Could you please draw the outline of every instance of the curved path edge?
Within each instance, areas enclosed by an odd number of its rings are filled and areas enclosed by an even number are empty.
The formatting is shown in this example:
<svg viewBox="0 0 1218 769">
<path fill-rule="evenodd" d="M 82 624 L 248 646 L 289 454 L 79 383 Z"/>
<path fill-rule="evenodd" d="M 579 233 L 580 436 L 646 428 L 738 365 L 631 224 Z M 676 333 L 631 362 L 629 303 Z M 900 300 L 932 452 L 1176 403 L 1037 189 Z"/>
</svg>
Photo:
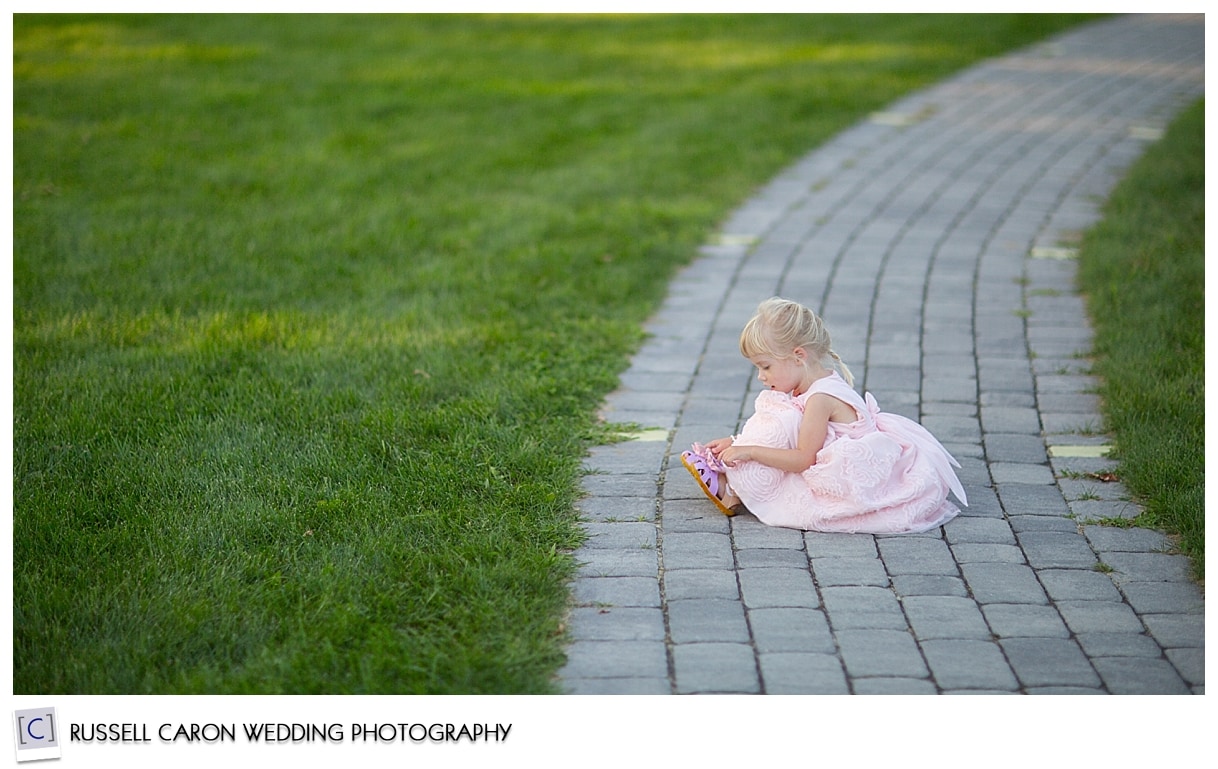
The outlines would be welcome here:
<svg viewBox="0 0 1218 769">
<path fill-rule="evenodd" d="M 1087 357 L 1092 338 L 1082 299 L 1074 289 L 1073 243 L 1099 218 L 1098 203 L 1181 109 L 1204 94 L 1204 16 L 1119 16 L 979 65 L 890 105 L 793 164 L 735 212 L 712 244 L 674 280 L 645 342 L 602 411 L 607 420 L 645 426 L 632 440 L 592 450 L 580 508 L 589 539 L 578 552 L 562 690 L 588 694 L 777 693 L 1204 693 L 1204 597 L 1168 538 L 1156 531 L 1099 525 L 1099 519 L 1132 517 L 1139 512 L 1119 483 L 1100 480 L 1111 466 Z M 891 536 L 822 534 L 766 527 L 748 514 L 725 519 L 702 499 L 678 456 L 690 442 L 735 432 L 757 392 L 750 368 L 736 350 L 737 333 L 760 300 L 776 294 L 799 300 L 822 313 L 861 390 L 873 391 L 882 408 L 922 421 L 959 459 L 970 505 L 959 518 L 928 534 Z"/>
</svg>

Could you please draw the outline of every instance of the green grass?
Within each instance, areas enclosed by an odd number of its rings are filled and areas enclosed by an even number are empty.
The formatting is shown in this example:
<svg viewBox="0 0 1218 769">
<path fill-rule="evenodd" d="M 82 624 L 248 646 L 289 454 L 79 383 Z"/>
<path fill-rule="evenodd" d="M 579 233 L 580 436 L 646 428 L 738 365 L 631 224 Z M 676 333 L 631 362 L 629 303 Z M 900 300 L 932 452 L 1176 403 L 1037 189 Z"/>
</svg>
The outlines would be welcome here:
<svg viewBox="0 0 1218 769">
<path fill-rule="evenodd" d="M 1180 549 L 1192 557 L 1196 579 L 1203 579 L 1205 530 L 1204 485 L 1204 292 L 1205 252 L 1204 105 L 1199 101 L 1173 124 L 1163 140 L 1148 150 L 1105 204 L 1103 222 L 1086 234 L 1080 254 L 1080 281 L 1096 331 L 1096 372 L 1102 379 L 1101 393 L 1107 428 L 1115 435 L 1114 455 L 1119 461 L 1118 475 L 1145 510 L 1136 522 L 1180 535 Z"/>
<path fill-rule="evenodd" d="M 977 59 L 1034 41 L 1080 20 L 1065 16 L 187 17 L 14 17 L 14 691 L 21 693 L 449 693 L 548 692 L 563 657 L 563 620 L 579 527 L 574 510 L 585 448 L 606 435 L 594 411 L 641 340 L 640 325 L 664 296 L 666 282 L 731 209 L 787 163 L 870 112 Z"/>
</svg>

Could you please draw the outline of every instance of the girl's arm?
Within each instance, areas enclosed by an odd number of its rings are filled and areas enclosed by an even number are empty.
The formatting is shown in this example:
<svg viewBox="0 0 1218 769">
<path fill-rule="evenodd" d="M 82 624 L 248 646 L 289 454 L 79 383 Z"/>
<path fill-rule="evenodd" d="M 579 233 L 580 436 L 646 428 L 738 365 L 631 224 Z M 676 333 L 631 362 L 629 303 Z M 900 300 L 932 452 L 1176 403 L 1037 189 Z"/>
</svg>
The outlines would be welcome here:
<svg viewBox="0 0 1218 769">
<path fill-rule="evenodd" d="M 815 463 L 817 454 L 823 446 L 828 432 L 827 426 L 831 415 L 837 407 L 838 401 L 830 396 L 818 393 L 808 399 L 800 424 L 796 449 L 782 449 L 760 446 L 732 446 L 724 450 L 720 456 L 726 465 L 733 466 L 740 462 L 755 461 L 782 471 L 800 473 Z"/>
</svg>

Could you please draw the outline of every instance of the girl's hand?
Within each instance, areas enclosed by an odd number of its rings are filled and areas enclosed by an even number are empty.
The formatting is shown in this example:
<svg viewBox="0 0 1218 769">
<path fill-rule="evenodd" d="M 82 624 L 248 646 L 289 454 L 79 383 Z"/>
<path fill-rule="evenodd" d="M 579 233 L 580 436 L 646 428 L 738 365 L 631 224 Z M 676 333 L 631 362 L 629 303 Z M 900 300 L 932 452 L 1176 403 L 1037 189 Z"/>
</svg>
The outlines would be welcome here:
<svg viewBox="0 0 1218 769">
<path fill-rule="evenodd" d="M 728 466 L 733 467 L 742 462 L 750 461 L 753 459 L 751 447 L 747 446 L 730 446 L 718 455 L 721 461 Z"/>
<path fill-rule="evenodd" d="M 720 457 L 724 451 L 732 446 L 734 438 L 728 437 L 711 440 L 705 445 L 715 457 Z"/>
</svg>

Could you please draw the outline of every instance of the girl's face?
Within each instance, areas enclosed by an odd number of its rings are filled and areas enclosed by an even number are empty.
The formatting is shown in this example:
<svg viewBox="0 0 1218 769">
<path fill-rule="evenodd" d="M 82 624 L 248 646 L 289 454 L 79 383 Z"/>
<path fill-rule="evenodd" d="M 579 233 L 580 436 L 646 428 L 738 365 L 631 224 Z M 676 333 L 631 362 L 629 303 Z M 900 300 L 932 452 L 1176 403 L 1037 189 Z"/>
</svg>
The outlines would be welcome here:
<svg viewBox="0 0 1218 769">
<path fill-rule="evenodd" d="M 764 355 L 759 355 L 749 359 L 758 369 L 758 379 L 769 389 L 781 392 L 792 393 L 798 390 L 802 392 L 808 372 L 800 357 L 777 359 Z"/>
</svg>

